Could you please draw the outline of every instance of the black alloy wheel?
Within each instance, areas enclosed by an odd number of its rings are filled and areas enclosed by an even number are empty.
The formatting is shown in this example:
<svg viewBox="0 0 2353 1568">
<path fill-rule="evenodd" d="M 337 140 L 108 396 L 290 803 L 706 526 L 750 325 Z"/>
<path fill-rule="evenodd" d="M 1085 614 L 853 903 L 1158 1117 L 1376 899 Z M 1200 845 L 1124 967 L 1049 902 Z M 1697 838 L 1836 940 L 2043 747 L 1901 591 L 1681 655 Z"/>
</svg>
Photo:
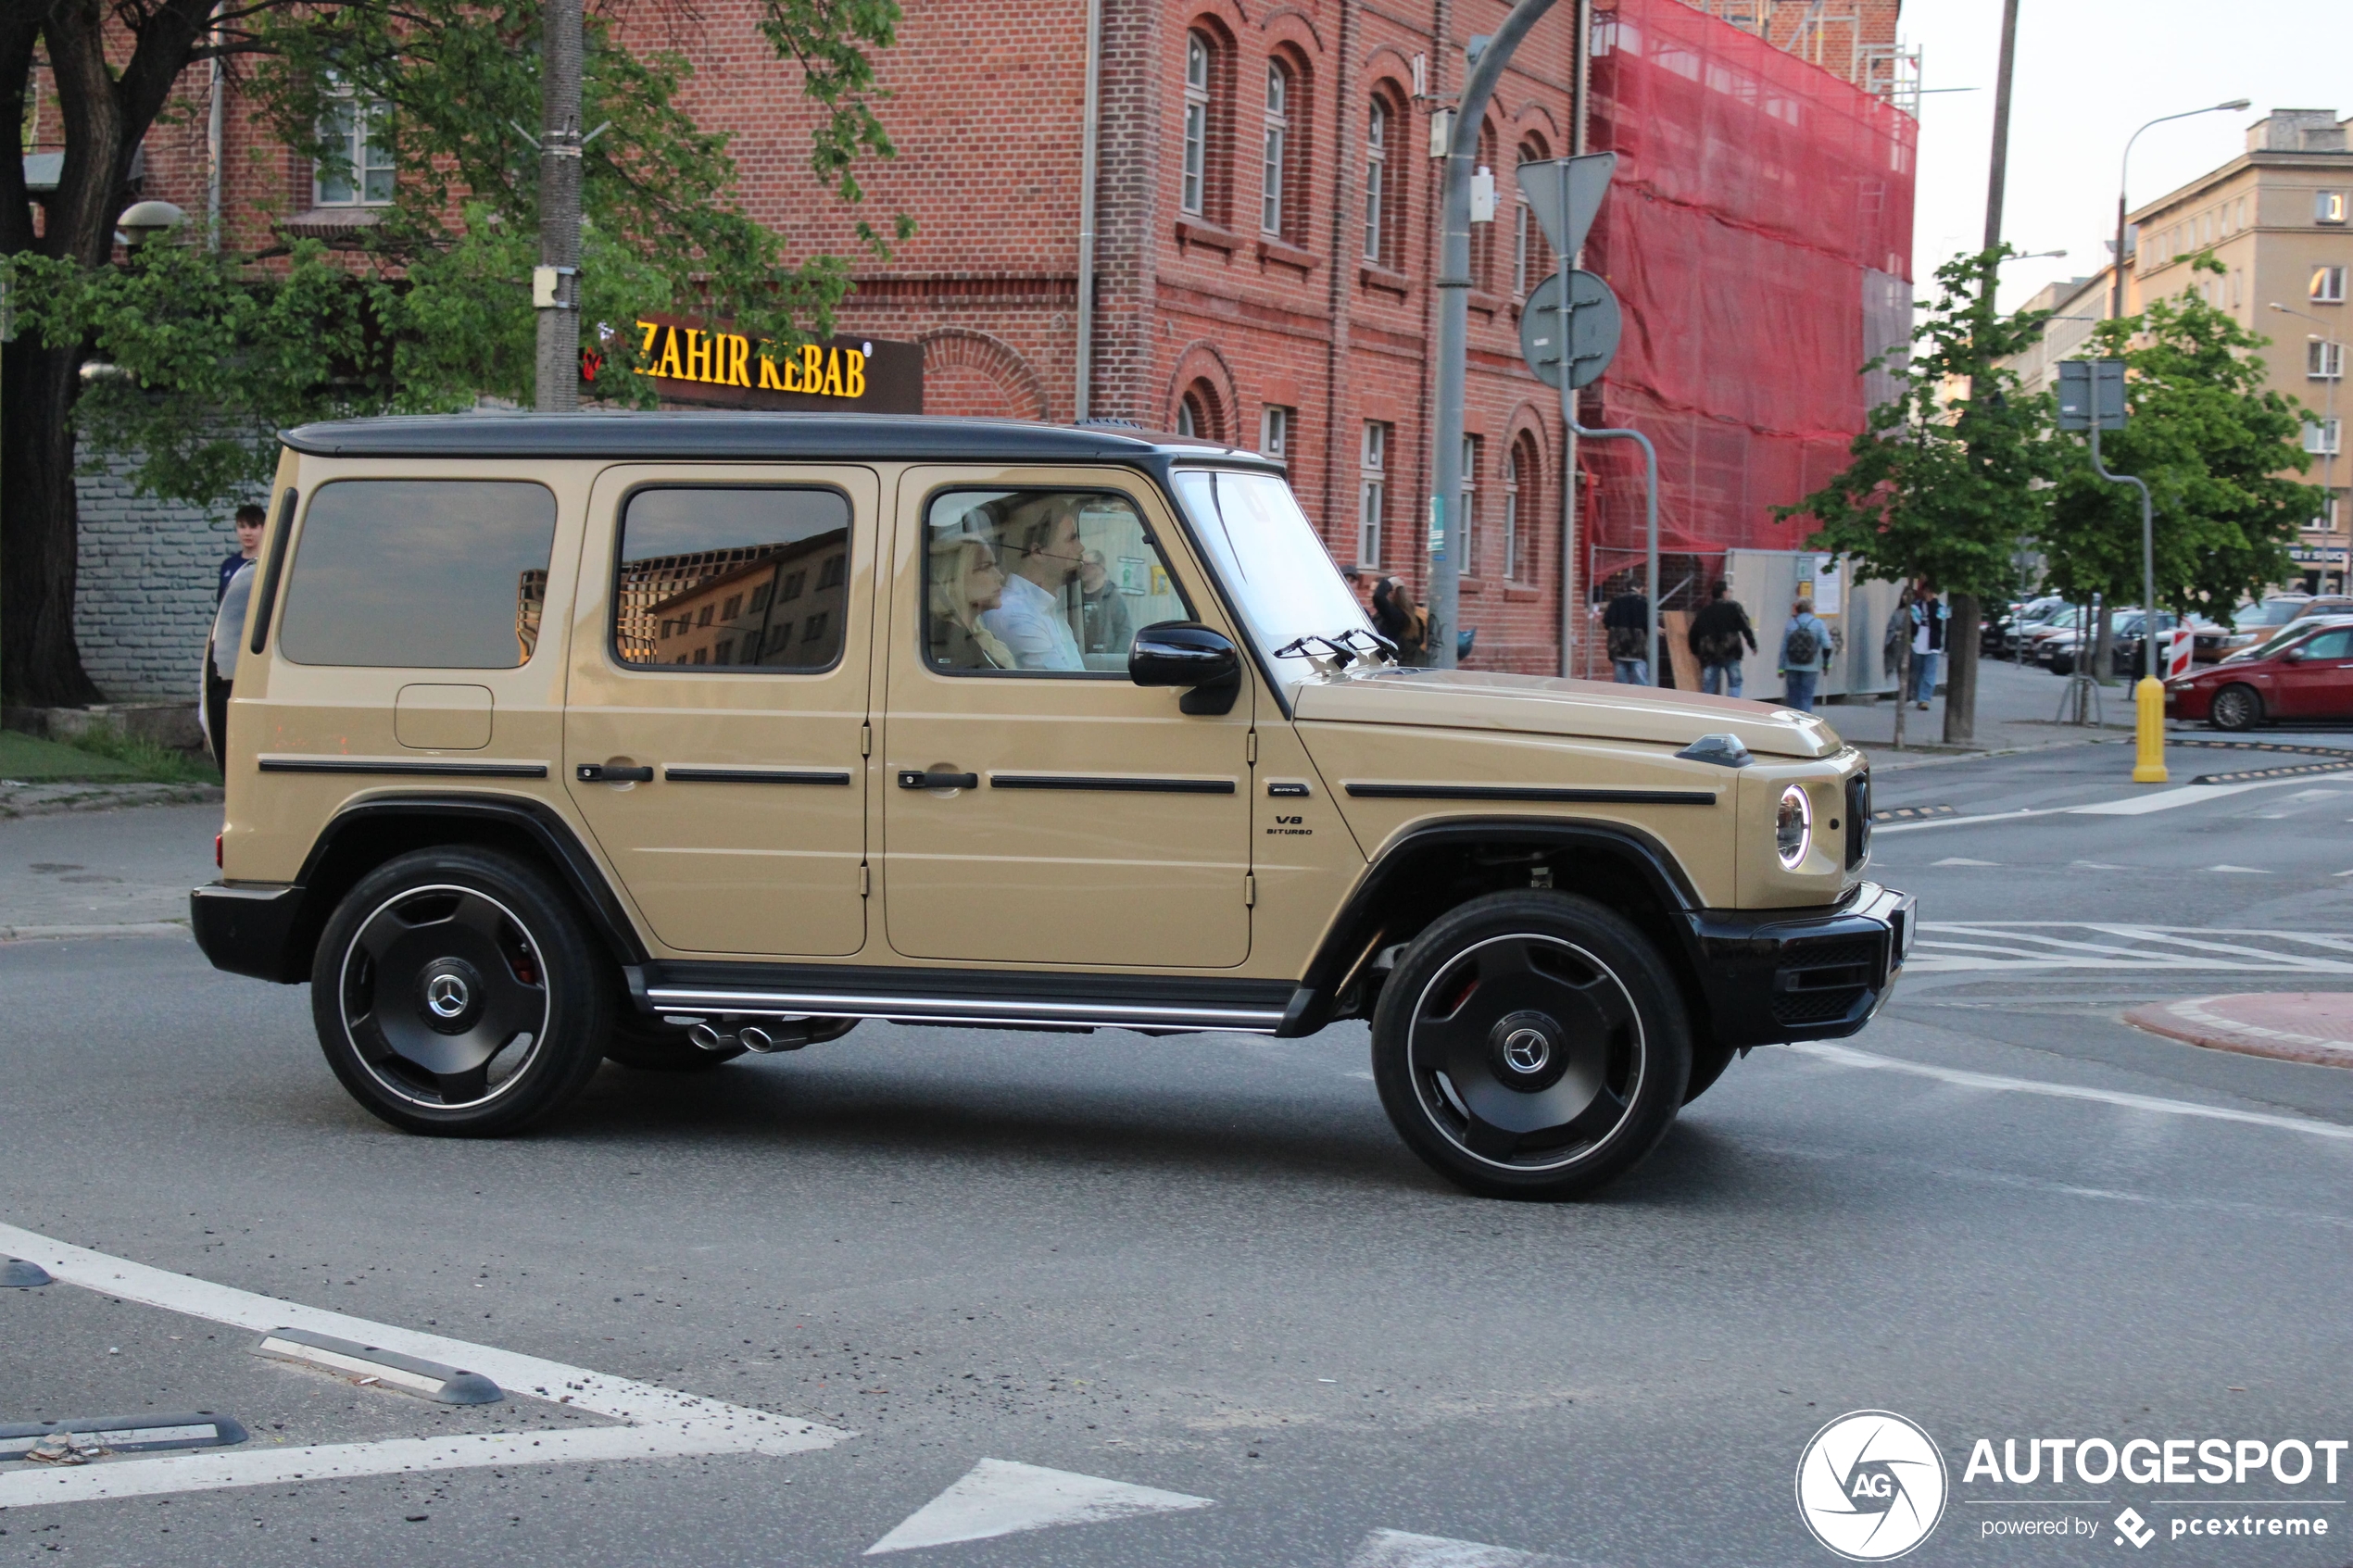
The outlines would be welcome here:
<svg viewBox="0 0 2353 1568">
<path fill-rule="evenodd" d="M 2242 732 L 2255 727 L 2262 719 L 2263 708 L 2260 696 L 2253 688 L 2242 684 L 2233 684 L 2224 686 L 2214 695 L 2209 705 L 2209 719 L 2215 728 L 2228 732 Z"/>
<path fill-rule="evenodd" d="M 1560 893 L 1510 892 L 1475 899 L 1440 918 L 1411 945 L 1384 988 L 1373 1025 L 1375 1077 L 1386 1110 L 1405 1141 L 1432 1167 L 1474 1194 L 1556 1199 L 1590 1192 L 1630 1170 L 1656 1146 L 1684 1099 L 1693 1056 L 1683 1000 L 1651 942 L 1622 917 L 1589 898 Z"/>
<path fill-rule="evenodd" d="M 346 895 L 321 936 L 311 976 L 314 1022 L 330 1065 L 351 1094 L 371 1112 L 404 1130 L 447 1135 L 485 1135 L 511 1132 L 571 1098 L 595 1071 L 608 1027 L 610 976 L 571 903 L 531 866 L 497 852 L 455 847 L 403 855 L 374 871 Z"/>
</svg>

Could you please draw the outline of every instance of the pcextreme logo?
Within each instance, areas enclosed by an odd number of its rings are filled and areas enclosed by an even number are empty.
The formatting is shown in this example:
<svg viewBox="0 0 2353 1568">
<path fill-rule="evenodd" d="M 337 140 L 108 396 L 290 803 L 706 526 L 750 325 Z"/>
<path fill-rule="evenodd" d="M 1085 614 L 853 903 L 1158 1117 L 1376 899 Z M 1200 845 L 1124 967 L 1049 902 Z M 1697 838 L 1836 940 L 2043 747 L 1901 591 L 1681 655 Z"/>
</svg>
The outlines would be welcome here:
<svg viewBox="0 0 2353 1568">
<path fill-rule="evenodd" d="M 1883 1562 L 1905 1555 L 1928 1537 L 1943 1516 L 1949 1491 L 1944 1461 L 1931 1437 L 1913 1421 L 1889 1411 L 1867 1410 L 1842 1414 L 1817 1432 L 1803 1450 L 1796 1474 L 1796 1498 L 1801 1519 L 1824 1548 L 1853 1562 Z"/>
</svg>

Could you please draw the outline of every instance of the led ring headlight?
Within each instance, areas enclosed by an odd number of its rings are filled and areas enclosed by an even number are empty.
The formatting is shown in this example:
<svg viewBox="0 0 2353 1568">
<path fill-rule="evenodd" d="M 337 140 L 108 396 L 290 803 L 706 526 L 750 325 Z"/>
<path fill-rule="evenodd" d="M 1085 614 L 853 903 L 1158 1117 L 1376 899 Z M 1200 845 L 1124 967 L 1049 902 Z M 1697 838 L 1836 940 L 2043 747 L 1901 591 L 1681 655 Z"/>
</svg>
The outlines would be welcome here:
<svg viewBox="0 0 2353 1568">
<path fill-rule="evenodd" d="M 1785 787 L 1780 797 L 1777 815 L 1776 834 L 1777 851 L 1780 862 L 1785 870 L 1795 870 L 1805 859 L 1811 848 L 1813 834 L 1813 813 L 1809 796 L 1802 786 L 1793 784 Z"/>
</svg>

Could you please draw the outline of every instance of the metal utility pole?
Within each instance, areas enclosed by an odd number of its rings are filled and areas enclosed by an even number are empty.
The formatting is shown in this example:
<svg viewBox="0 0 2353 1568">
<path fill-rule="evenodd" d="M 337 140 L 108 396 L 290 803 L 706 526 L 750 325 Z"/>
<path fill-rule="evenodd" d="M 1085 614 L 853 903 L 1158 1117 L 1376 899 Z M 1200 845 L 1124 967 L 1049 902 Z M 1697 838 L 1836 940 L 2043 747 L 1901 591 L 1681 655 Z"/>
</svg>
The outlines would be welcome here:
<svg viewBox="0 0 2353 1568">
<path fill-rule="evenodd" d="M 1572 403 L 1567 403 L 1560 476 L 1561 534 L 1558 675 L 1565 678 L 1573 675 L 1571 649 L 1583 618 L 1577 570 L 1578 560 L 1577 534 L 1579 449 Z M 1590 86 L 1592 19 L 1592 0 L 1576 0 L 1573 24 L 1576 30 L 1571 88 L 1571 130 L 1567 152 L 1573 157 L 1588 153 L 1588 97 Z M 1581 256 L 1559 258 L 1563 270 L 1581 265 Z"/>
<path fill-rule="evenodd" d="M 1944 635 L 1947 678 L 1943 739 L 1949 746 L 1973 745 L 1979 639 L 1982 608 L 1976 593 L 1952 592 Z M 2001 242 L 2020 0 L 2004 0 L 1982 250 L 1993 251 Z M 1982 310 L 1989 319 L 1994 311 L 1999 268 L 1988 267 L 1983 283 Z M 1899 704 L 1908 695 L 1899 690 Z"/>
<path fill-rule="evenodd" d="M 2134 783 L 2165 783 L 2169 779 L 2163 753 L 2163 699 L 2154 560 L 2152 497 L 2147 484 L 2136 476 L 2112 473 L 2103 466 L 2099 435 L 2103 429 L 2124 429 L 2128 417 L 2125 362 L 2120 359 L 2061 361 L 2057 427 L 2062 431 L 2083 430 L 2088 436 L 2091 465 L 2096 476 L 2109 483 L 2133 485 L 2140 494 L 2144 562 L 2143 646 L 2145 672 L 2135 690 L 2137 755 L 2133 776 Z M 2092 652 L 2087 626 L 2084 647 Z"/>
<path fill-rule="evenodd" d="M 1470 290 L 1470 218 L 1472 177 L 1484 110 L 1515 49 L 1554 0 L 1517 0 L 1471 68 L 1453 117 L 1443 176 L 1439 291 L 1438 383 L 1434 494 L 1428 499 L 1433 546 L 1428 608 L 1436 643 L 1431 660 L 1438 669 L 1456 666 L 1459 548 L 1465 524 L 1461 491 L 1467 345 L 1467 296 Z"/>
<path fill-rule="evenodd" d="M 1097 188 L 1099 180 L 1102 19 L 1102 0 L 1088 0 L 1082 137 L 1081 205 L 1075 319 L 1076 331 L 1075 375 L 1074 420 L 1084 421 L 1092 417 L 1091 390 L 1094 359 L 1097 227 Z"/>
<path fill-rule="evenodd" d="M 2156 125 L 2213 112 L 2234 112 L 2250 107 L 2251 100 L 2240 98 L 2196 109 L 2158 117 L 2141 125 L 2127 141 L 2120 161 L 2114 244 L 2110 320 L 2124 318 L 2124 261 L 2127 229 L 2127 194 L 2130 155 L 2140 134 Z"/>
<path fill-rule="evenodd" d="M 543 112 L 540 143 L 540 263 L 534 274 L 534 302 L 537 317 L 535 407 L 541 412 L 569 412 L 577 409 L 580 373 L 578 286 L 581 232 L 583 0 L 547 0 L 543 21 L 542 59 Z"/>
</svg>

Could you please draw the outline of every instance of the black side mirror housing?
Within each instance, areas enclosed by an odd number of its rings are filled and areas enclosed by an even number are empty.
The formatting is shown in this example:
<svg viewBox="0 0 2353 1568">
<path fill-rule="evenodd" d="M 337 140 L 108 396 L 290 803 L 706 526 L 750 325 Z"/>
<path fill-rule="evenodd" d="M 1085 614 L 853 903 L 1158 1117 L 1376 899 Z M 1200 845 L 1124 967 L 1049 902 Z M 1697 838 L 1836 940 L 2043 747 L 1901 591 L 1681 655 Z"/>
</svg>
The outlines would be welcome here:
<svg viewBox="0 0 2353 1568">
<path fill-rule="evenodd" d="M 1129 651 L 1128 670 L 1131 682 L 1142 687 L 1189 687 L 1179 702 L 1180 710 L 1189 715 L 1221 715 L 1230 711 L 1240 691 L 1241 665 L 1239 651 L 1228 637 L 1199 622 L 1167 621 L 1147 626 L 1137 633 Z"/>
</svg>

